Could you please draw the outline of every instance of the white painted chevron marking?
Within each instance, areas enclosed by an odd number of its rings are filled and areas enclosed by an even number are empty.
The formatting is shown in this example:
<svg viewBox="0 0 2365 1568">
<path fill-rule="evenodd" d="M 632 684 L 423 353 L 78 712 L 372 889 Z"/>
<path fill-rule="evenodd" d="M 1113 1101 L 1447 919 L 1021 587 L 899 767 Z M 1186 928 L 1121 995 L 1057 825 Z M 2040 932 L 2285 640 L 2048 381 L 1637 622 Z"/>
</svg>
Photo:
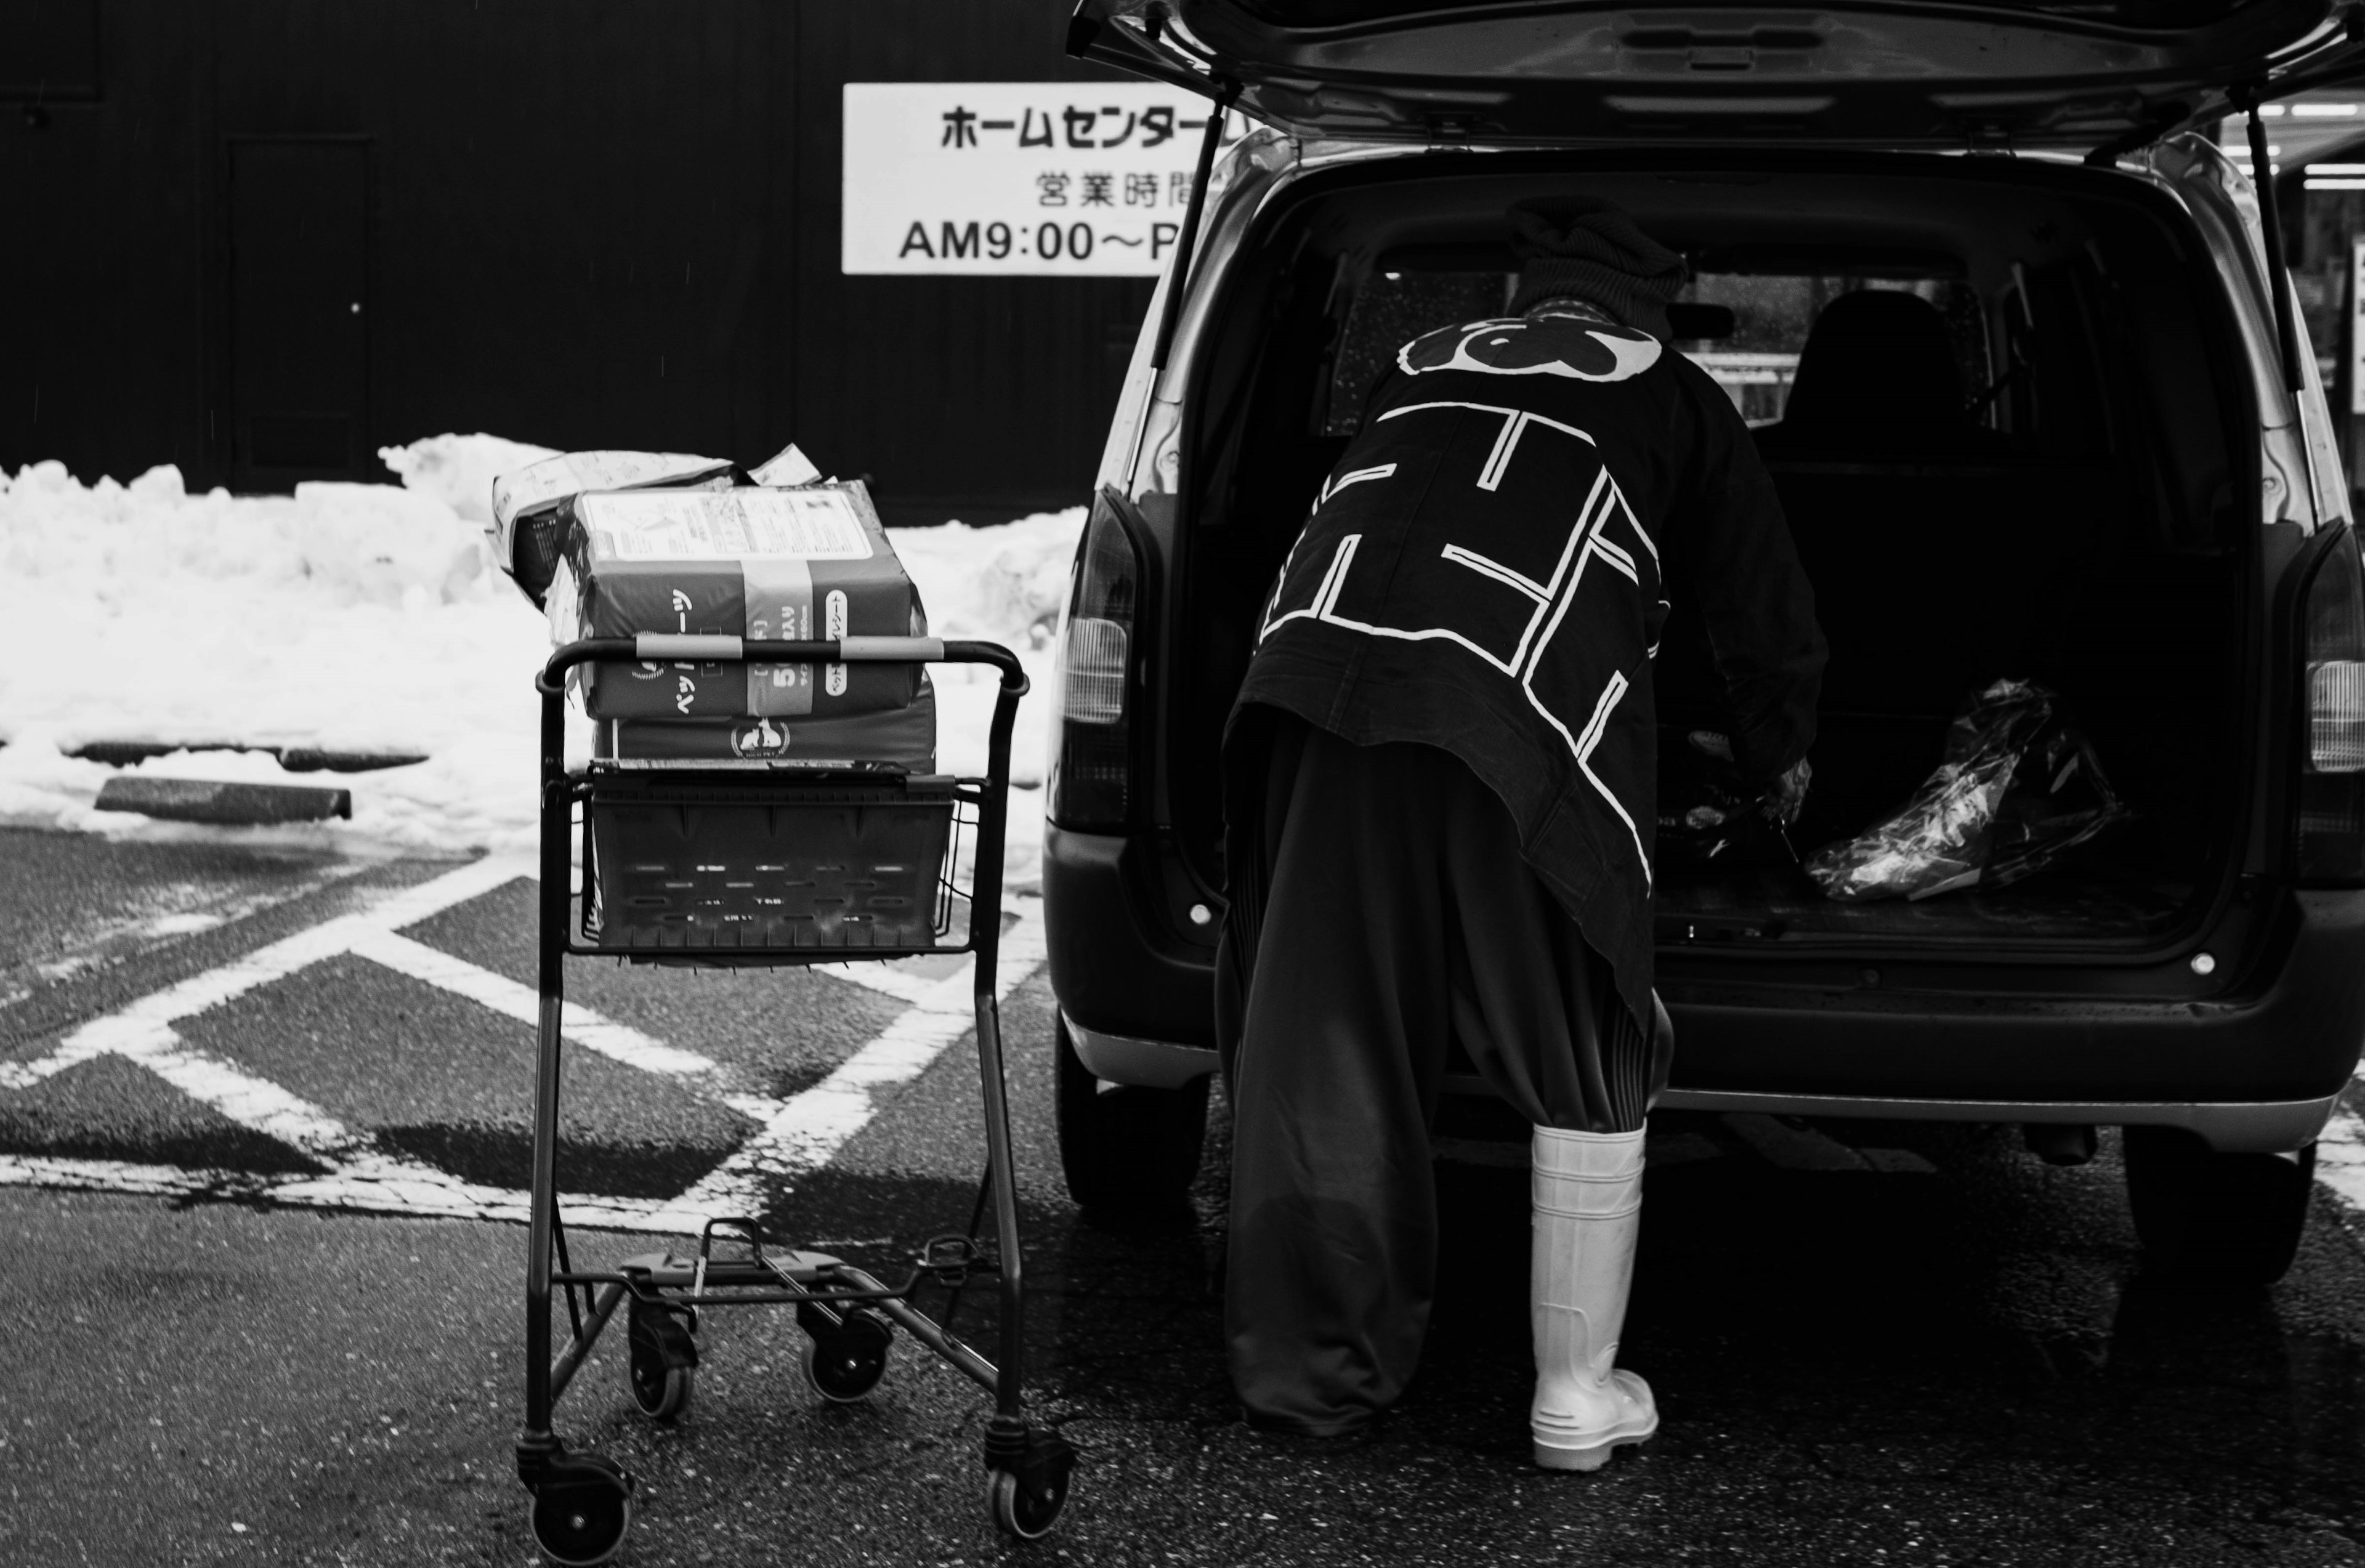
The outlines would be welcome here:
<svg viewBox="0 0 2365 1568">
<path fill-rule="evenodd" d="M 259 1179 L 244 1173 L 131 1162 L 30 1155 L 0 1155 L 0 1185 L 106 1192 L 152 1196 L 194 1196 L 218 1193 L 240 1196 Z"/>
<path fill-rule="evenodd" d="M 42 985 L 54 984 L 117 965 L 134 953 L 218 928 L 364 873 L 379 863 L 366 858 L 338 861 L 286 884 L 208 901 L 200 883 L 172 881 L 157 891 L 162 911 L 103 921 L 79 933 L 73 946 L 55 958 L 29 966 L 30 974 Z M 32 994 L 29 985 L 0 994 L 0 1007 Z"/>
<path fill-rule="evenodd" d="M 144 1042 L 136 1048 L 118 1047 L 116 1052 L 157 1074 L 190 1098 L 213 1108 L 227 1118 L 331 1163 L 343 1163 L 368 1154 L 371 1140 L 275 1083 L 252 1076 L 229 1062 L 189 1047 L 167 1029 L 160 1038 Z"/>
<path fill-rule="evenodd" d="M 235 1196 L 342 1210 L 521 1223 L 529 1216 L 527 1193 L 473 1184 L 434 1168 L 378 1151 L 369 1138 L 281 1087 L 189 1046 L 172 1026 L 322 960 L 350 953 L 475 1001 L 503 1015 L 537 1024 L 540 1000 L 532 989 L 401 935 L 398 930 L 535 871 L 530 859 L 499 857 L 476 862 L 144 997 L 75 1029 L 43 1058 L 0 1065 L 0 1088 L 27 1088 L 75 1064 L 109 1053 L 133 1060 L 235 1122 L 285 1142 L 331 1167 L 325 1175 L 268 1175 L 38 1156 L 0 1156 L 0 1184 L 188 1196 Z M 761 1131 L 695 1187 L 669 1201 L 568 1194 L 561 1202 L 570 1226 L 690 1235 L 708 1218 L 760 1209 L 775 1184 L 824 1165 L 873 1118 L 891 1090 L 913 1081 L 974 1025 L 970 960 L 937 977 L 915 964 L 837 966 L 827 971 L 907 1002 L 907 1011 L 818 1084 L 786 1101 L 739 1092 L 719 1097 L 759 1124 Z M 680 1077 L 719 1074 L 718 1064 L 569 1002 L 560 1025 L 566 1039 L 643 1070 Z M 1014 924 L 1001 936 L 997 1000 L 1034 975 L 1046 959 L 1038 899 L 1014 900 Z"/>
<path fill-rule="evenodd" d="M 888 1091 L 914 1080 L 974 1025 L 972 968 L 968 964 L 936 982 L 882 1033 L 819 1082 L 780 1104 L 757 1134 L 688 1191 L 667 1204 L 665 1214 L 693 1233 L 707 1218 L 752 1213 L 785 1183 L 824 1164 L 874 1117 Z M 998 1001 L 1032 976 L 1046 959 L 1039 898 L 1012 901 L 1018 921 L 1002 935 L 995 991 Z"/>
<path fill-rule="evenodd" d="M 527 1219 L 527 1193 L 470 1184 L 431 1169 L 389 1161 L 345 1170 L 326 1178 L 257 1175 L 248 1172 L 45 1156 L 0 1155 L 0 1186 L 89 1191 L 154 1196 L 233 1198 L 409 1216 L 522 1223 Z M 570 1227 L 673 1233 L 672 1223 L 651 1223 L 661 1204 L 655 1200 L 563 1194 L 561 1199 Z"/>
<path fill-rule="evenodd" d="M 407 976 L 465 997 L 496 1013 L 533 1026 L 539 1026 L 539 992 L 534 989 L 393 932 L 380 929 L 364 934 L 353 943 L 352 953 Z M 702 1055 L 671 1047 L 636 1029 L 610 1020 L 571 1001 L 563 1005 L 561 1036 L 633 1068 L 660 1075 L 696 1075 L 713 1071 L 718 1064 Z"/>
<path fill-rule="evenodd" d="M 901 961 L 814 966 L 815 971 L 897 999 L 914 1005 L 924 1005 L 937 994 L 941 977 L 913 972 L 912 969 L 898 966 Z"/>
<path fill-rule="evenodd" d="M 0 1088 L 27 1088 L 64 1069 L 106 1053 L 130 1055 L 173 1043 L 169 1025 L 207 1011 L 324 959 L 348 952 L 365 935 L 410 924 L 532 872 L 532 862 L 519 857 L 490 856 L 421 884 L 389 894 L 366 911 L 328 921 L 146 996 L 71 1032 L 50 1054 L 32 1061 L 0 1063 Z"/>
<path fill-rule="evenodd" d="M 2365 1210 L 2365 1119 L 2345 1109 L 2336 1114 L 2318 1146 L 2315 1179 L 2351 1205 Z"/>
</svg>

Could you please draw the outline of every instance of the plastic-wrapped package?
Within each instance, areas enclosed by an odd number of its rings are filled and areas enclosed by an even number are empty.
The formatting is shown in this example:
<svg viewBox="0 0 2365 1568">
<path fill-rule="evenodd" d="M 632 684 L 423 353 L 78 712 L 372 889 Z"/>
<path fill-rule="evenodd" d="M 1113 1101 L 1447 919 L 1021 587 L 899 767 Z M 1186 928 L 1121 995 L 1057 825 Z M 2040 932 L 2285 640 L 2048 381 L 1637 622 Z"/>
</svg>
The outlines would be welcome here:
<svg viewBox="0 0 2365 1568">
<path fill-rule="evenodd" d="M 1844 902 L 1923 898 L 1971 886 L 1999 886 L 2023 879 L 2130 813 L 2111 788 L 2092 747 L 2055 693 L 2030 681 L 2000 679 L 1972 698 L 1949 726 L 1942 764 L 1897 812 L 1852 839 L 1827 846 L 1808 857 L 1804 868 L 1830 898 Z"/>
<path fill-rule="evenodd" d="M 734 466 L 726 460 L 689 454 L 611 451 L 564 454 L 495 477 L 492 493 L 492 541 L 496 560 L 540 609 L 564 556 L 563 510 L 566 504 L 583 492 L 655 487 L 727 488 L 735 482 Z"/>
</svg>

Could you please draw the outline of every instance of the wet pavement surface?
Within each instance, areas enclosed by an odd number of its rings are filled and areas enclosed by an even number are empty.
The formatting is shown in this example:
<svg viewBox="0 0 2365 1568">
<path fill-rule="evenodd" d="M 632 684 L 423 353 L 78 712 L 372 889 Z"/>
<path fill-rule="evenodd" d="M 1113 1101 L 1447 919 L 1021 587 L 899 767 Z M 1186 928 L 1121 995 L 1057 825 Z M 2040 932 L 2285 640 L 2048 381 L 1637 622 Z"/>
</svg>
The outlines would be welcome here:
<svg viewBox="0 0 2365 1568">
<path fill-rule="evenodd" d="M 1223 1232 L 1221 1103 L 1189 1221 L 1124 1234 L 1087 1226 L 1064 1197 L 1049 1108 L 1051 1003 L 1039 974 L 1003 1003 L 1035 1300 L 1030 1337 L 1037 1406 L 1084 1454 L 1066 1518 L 1040 1543 L 1005 1545 L 983 1508 L 983 1394 L 904 1339 L 869 1402 L 830 1406 L 805 1387 L 794 1320 L 772 1309 L 707 1314 L 696 1398 L 678 1423 L 653 1426 L 634 1411 L 612 1336 L 560 1406 L 567 1441 L 616 1458 L 644 1483 L 625 1562 L 644 1563 L 2343 1563 L 2365 1561 L 2365 1217 L 2321 1190 L 2297 1266 L 2271 1291 L 2222 1295 L 2172 1290 L 2144 1277 L 2110 1134 L 2091 1165 L 2045 1166 L 2008 1130 L 1669 1115 L 1654 1119 L 1642 1252 L 1621 1361 L 1652 1380 L 1664 1418 L 1660 1436 L 1593 1476 L 1546 1475 L 1528 1466 L 1525 1177 L 1510 1164 L 1440 1163 L 1447 1254 L 1424 1370 L 1400 1407 L 1369 1434 L 1328 1444 L 1261 1436 L 1240 1424 L 1225 1380 L 1210 1265 Z M 0 1562 L 527 1563 L 535 1556 L 514 1473 L 524 1231 L 506 1223 L 0 1186 L 0 1240 L 13 1287 L 0 1302 Z M 518 1179 L 531 1033 L 512 1018 L 351 954 L 325 958 L 174 1025 L 202 1054 L 277 1084 L 415 1162 L 496 1188 Z M 720 1083 L 791 1097 L 896 1021 L 902 1002 L 827 974 L 708 977 L 584 966 L 575 994 L 605 1016 L 721 1065 L 672 1078 L 579 1049 L 570 1187 L 646 1195 L 699 1178 L 746 1131 Z M 815 1168 L 768 1188 L 765 1220 L 779 1233 L 881 1267 L 967 1217 L 981 1158 L 974 1058 L 958 1038 Z M 121 1057 L 103 1055 L 0 1096 L 0 1151 L 249 1172 L 319 1162 Z M 327 880 L 299 867 L 286 898 L 204 930 L 166 934 L 0 1004 L 0 1063 L 34 1061 L 95 1017 L 450 868 L 391 865 Z M 525 885 L 507 883 L 406 928 L 410 939 L 513 979 L 531 978 Z M 577 1260 L 616 1260 L 657 1239 L 583 1232 Z M 990 1345 L 992 1303 L 973 1284 L 959 1309 L 963 1337 Z M 1480 1121 L 1457 1126 L 1462 1154 L 1518 1156 Z M 0 933 L 45 893 L 8 879 Z M 64 889 L 77 886 L 71 842 L 41 845 Z"/>
</svg>

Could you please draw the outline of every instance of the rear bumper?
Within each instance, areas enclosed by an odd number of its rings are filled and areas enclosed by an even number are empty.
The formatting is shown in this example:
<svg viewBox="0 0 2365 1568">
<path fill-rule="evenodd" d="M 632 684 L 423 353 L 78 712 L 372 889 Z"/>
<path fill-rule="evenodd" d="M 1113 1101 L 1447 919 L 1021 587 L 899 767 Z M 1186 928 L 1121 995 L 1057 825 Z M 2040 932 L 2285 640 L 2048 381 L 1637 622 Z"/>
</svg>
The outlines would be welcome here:
<svg viewBox="0 0 2365 1568">
<path fill-rule="evenodd" d="M 1945 1100 L 1732 1092 L 1669 1087 L 1654 1108 L 1916 1121 L 2179 1126 L 2198 1134 L 2213 1148 L 2225 1152 L 2278 1152 L 2297 1149 L 2317 1137 L 2339 1102 L 2339 1093 L 2299 1101 L 2246 1103 L 2069 1102 Z M 1104 1081 L 1143 1087 L 1178 1088 L 1218 1070 L 1217 1054 L 1212 1048 L 1093 1032 L 1070 1020 L 1070 1038 L 1084 1067 Z M 1449 1092 L 1488 1093 L 1483 1081 L 1455 1076 L 1444 1085 Z"/>
<path fill-rule="evenodd" d="M 1068 1018 L 1070 1039 L 1082 1064 L 1102 1081 L 1138 1087 L 1178 1088 L 1219 1070 L 1218 1053 L 1212 1047 L 1107 1034 L 1085 1027 Z"/>
<path fill-rule="evenodd" d="M 2181 1126 L 2225 1149 L 2294 1148 L 2315 1137 L 2356 1069 L 2365 1033 L 2365 891 L 2293 891 L 2241 988 L 2207 1000 L 1992 996 L 1970 991 L 1855 995 L 1797 986 L 1682 984 L 1665 997 L 1678 1039 L 1673 1080 L 1662 1104 L 1680 1108 L 1908 1119 Z M 1044 872 L 1052 985 L 1088 1068 L 1112 1081 L 1170 1085 L 1214 1070 L 1211 947 L 1185 940 L 1161 913 L 1147 841 L 1047 831 Z"/>
<path fill-rule="evenodd" d="M 2067 969 L 2049 995 L 2004 995 L 1977 988 L 1974 970 L 1944 991 L 1896 991 L 1662 979 L 1662 994 L 1677 1030 L 1673 1088 L 1703 1093 L 1996 1105 L 2298 1105 L 2337 1096 L 2355 1071 L 2365 1036 L 2365 891 L 2287 891 L 2238 981 L 2217 994 L 2166 998 L 2124 995 L 2123 975 L 2097 975 L 2092 995 L 2066 994 L 2080 972 Z"/>
<path fill-rule="evenodd" d="M 1053 990 L 1071 1024 L 1095 1033 L 1203 1047 L 1213 1051 L 1213 938 L 1186 939 L 1164 908 L 1161 869 L 1150 862 L 1156 849 L 1148 840 L 1070 832 L 1046 824 L 1042 868 L 1048 961 Z"/>
</svg>

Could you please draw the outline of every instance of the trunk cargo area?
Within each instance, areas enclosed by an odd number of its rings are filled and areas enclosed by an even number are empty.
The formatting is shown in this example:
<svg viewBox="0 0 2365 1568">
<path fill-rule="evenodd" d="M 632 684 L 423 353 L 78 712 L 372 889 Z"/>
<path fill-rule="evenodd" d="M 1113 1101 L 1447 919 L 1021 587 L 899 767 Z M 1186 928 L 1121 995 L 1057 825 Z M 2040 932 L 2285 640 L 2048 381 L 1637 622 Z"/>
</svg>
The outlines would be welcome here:
<svg viewBox="0 0 2365 1568">
<path fill-rule="evenodd" d="M 1784 851 L 1687 864 L 1664 846 L 1657 866 L 1660 939 L 1683 944 L 1857 937 L 1946 942 L 2071 938 L 2140 939 L 2166 935 L 2193 902 L 2227 834 L 2226 759 L 2238 749 L 2225 719 L 2241 658 L 2238 563 L 2229 552 L 2169 550 L 2147 523 L 2117 465 L 2043 459 L 1881 462 L 1870 452 L 1859 460 L 1769 458 L 1830 644 L 1810 796 L 1788 845 L 1801 857 L 1860 833 L 1891 814 L 1940 764 L 1948 721 L 1966 698 L 2000 677 L 2032 679 L 2060 695 L 2132 816 L 2022 883 L 1963 889 L 1918 901 L 1833 902 Z M 1706 640 L 1678 603 L 1658 661 L 1664 815 L 1676 751 L 1726 722 Z"/>
<path fill-rule="evenodd" d="M 2236 345 L 2209 293 L 2201 239 L 2169 199 L 2123 174 L 1989 160 L 1839 158 L 1819 167 L 1674 159 L 1664 169 L 1588 167 L 1508 153 L 1441 172 L 1439 159 L 1317 176 L 1266 211 L 1205 346 L 1189 400 L 1165 761 L 1179 841 L 1209 887 L 1221 887 L 1220 738 L 1275 575 L 1397 345 L 1421 330 L 1503 314 L 1515 276 L 1501 215 L 1510 203 L 1558 189 L 1607 196 L 1690 264 L 1685 321 L 1709 335 L 1672 344 L 1715 375 L 1750 424 L 1780 496 L 1830 649 L 1806 812 L 1783 845 L 1689 861 L 1663 843 L 1654 866 L 1658 938 L 1670 950 L 2074 948 L 2125 952 L 2166 945 L 2232 876 L 2247 782 L 2257 438 Z M 1798 862 L 1892 814 L 1939 766 L 1948 723 L 1969 696 L 2002 678 L 2036 682 L 2059 696 L 2130 816 L 2023 882 L 1847 904 L 1828 899 Z M 1808 427 L 1784 406 L 1829 305 L 1858 292 L 1918 295 L 1937 343 L 1916 366 L 1886 338 L 1859 342 L 1846 365 L 1863 417 Z M 1661 735 L 1661 817 L 1690 734 L 1732 727 L 1708 637 L 1676 578 L 1652 681 Z M 1891 396 L 1943 409 L 1945 431 L 1900 433 L 1878 409 Z"/>
</svg>

